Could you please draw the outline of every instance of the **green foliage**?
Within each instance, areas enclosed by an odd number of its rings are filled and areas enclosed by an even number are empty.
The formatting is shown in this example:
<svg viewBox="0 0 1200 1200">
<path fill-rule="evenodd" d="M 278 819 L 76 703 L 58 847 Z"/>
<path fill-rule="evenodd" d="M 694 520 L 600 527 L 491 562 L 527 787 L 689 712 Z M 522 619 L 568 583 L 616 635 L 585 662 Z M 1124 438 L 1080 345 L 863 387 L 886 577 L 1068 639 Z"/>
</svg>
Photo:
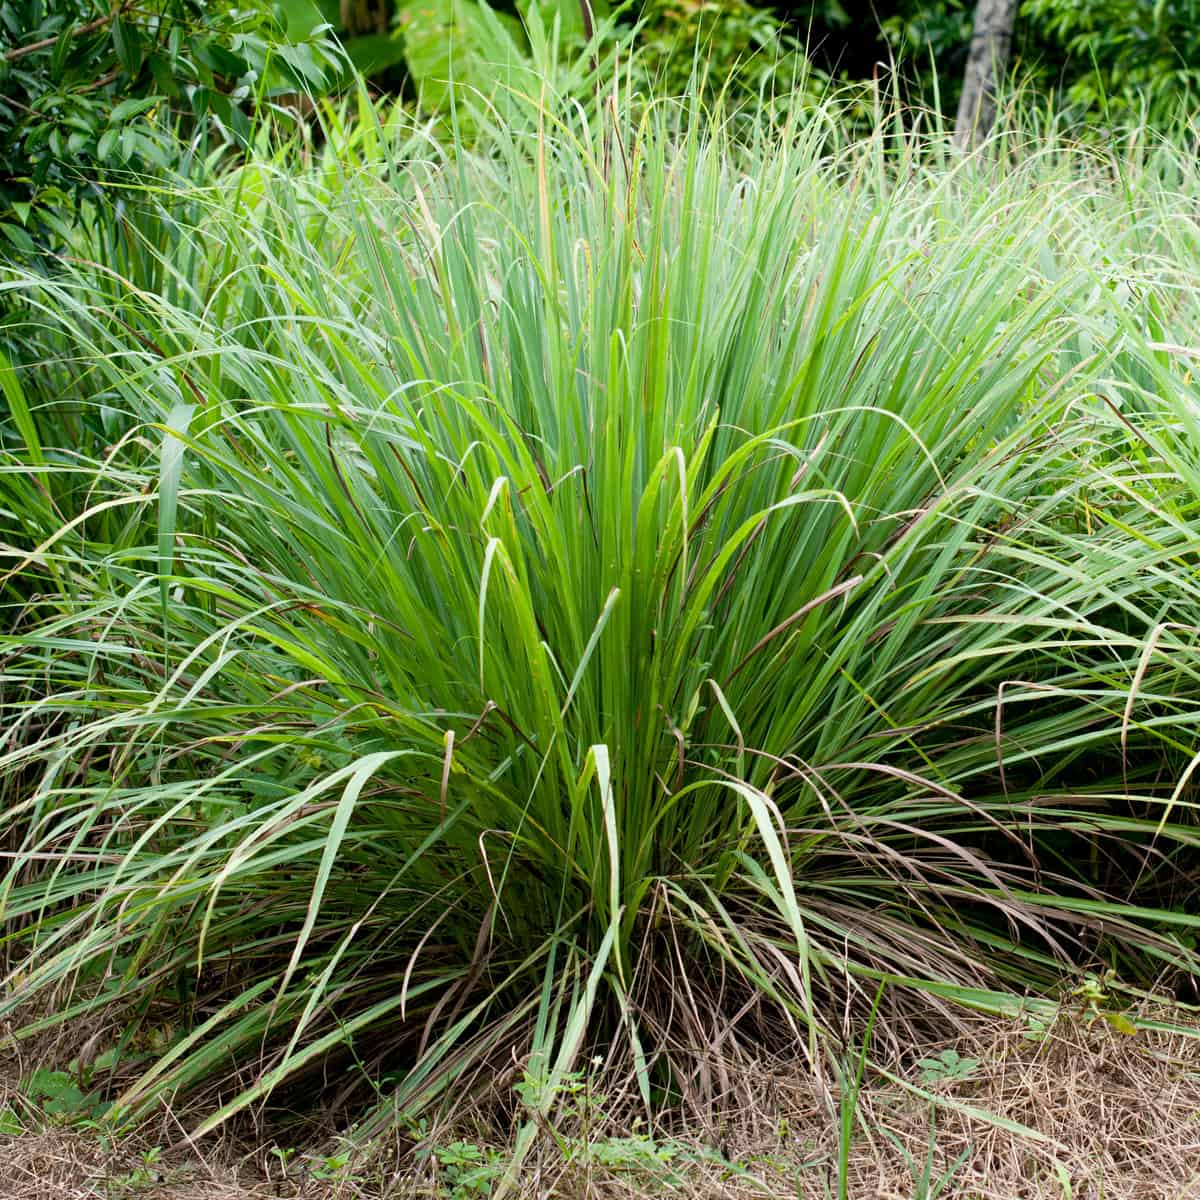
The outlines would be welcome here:
<svg viewBox="0 0 1200 1200">
<path fill-rule="evenodd" d="M 914 3 L 902 4 L 881 22 L 881 30 L 896 54 L 904 59 L 916 73 L 923 73 L 934 63 L 941 69 L 946 86 L 954 86 L 953 76 L 964 62 L 972 33 L 974 5 L 961 0 L 918 0 Z"/>
<path fill-rule="evenodd" d="M 112 1176 L 106 1180 L 109 1200 L 140 1194 L 157 1187 L 162 1181 L 162 1173 L 160 1163 L 162 1156 L 162 1147 L 154 1146 L 143 1151 L 140 1156 L 140 1161 L 130 1170 Z"/>
<path fill-rule="evenodd" d="M 451 98 L 465 111 L 482 99 L 507 117 L 514 115 L 504 96 L 513 90 L 536 96 L 546 84 L 550 94 L 571 95 L 587 102 L 598 82 L 588 67 L 618 51 L 623 59 L 632 55 L 635 75 L 656 95 L 682 95 L 695 75 L 710 97 L 724 91 L 735 104 L 780 97 L 808 85 L 814 76 L 799 43 L 779 17 L 744 0 L 706 0 L 702 3 L 654 0 L 633 10 L 598 0 L 524 0 L 509 8 L 489 6 L 485 0 L 402 0 L 393 7 L 383 4 L 371 9 L 364 22 L 377 28 L 393 24 L 393 32 L 353 33 L 360 26 L 341 22 L 348 56 L 367 73 L 386 72 L 403 64 L 414 99 L 424 111 L 446 114 Z M 326 14 L 333 20 L 338 14 L 331 3 Z"/>
<path fill-rule="evenodd" d="M 1060 49 L 1066 58 L 1066 99 L 1088 110 L 1104 112 L 1115 107 L 1139 114 L 1145 111 L 1158 113 L 1192 109 L 1200 86 L 1200 0 L 1025 0 L 1020 13 L 1043 44 Z"/>
<path fill-rule="evenodd" d="M 453 98 L 460 111 L 460 126 L 481 103 L 498 119 L 511 122 L 529 109 L 523 97 L 537 97 L 545 89 L 587 100 L 596 90 L 594 60 L 612 25 L 603 23 L 608 7 L 599 8 L 588 20 L 600 20 L 600 33 L 585 31 L 580 0 L 560 0 L 522 5 L 520 18 L 493 9 L 483 0 L 408 0 L 397 7 L 398 28 L 403 38 L 406 65 L 422 110 L 447 114 Z"/>
<path fill-rule="evenodd" d="M 1066 104 L 1096 120 L 1117 113 L 1123 120 L 1149 113 L 1164 120 L 1195 108 L 1192 100 L 1200 83 L 1200 4 L 1195 0 L 1022 0 L 1015 29 L 1015 72 L 1041 99 Z M 899 4 L 882 22 L 883 32 L 922 93 L 933 99 L 931 72 L 936 70 L 942 103 L 948 111 L 954 102 L 971 34 L 974 4 L 961 0 L 918 0 Z"/>
<path fill-rule="evenodd" d="M 1156 145 L 1116 164 L 1049 142 L 1032 154 L 944 169 L 946 145 L 895 136 L 830 150 L 839 113 L 797 104 L 782 121 L 729 125 L 669 104 L 636 109 L 622 96 L 596 114 L 555 103 L 445 150 L 399 112 L 357 124 L 351 143 L 255 158 L 180 198 L 164 194 L 133 240 L 95 226 L 59 279 L 13 271 L 40 354 L 12 368 L 25 405 L 6 425 L 0 495 L 5 578 L 29 585 L 9 607 L 0 713 L 1 824 L 13 857 L 0 897 L 11 964 L 0 1016 L 35 995 L 65 996 L 52 1021 L 126 1005 L 152 1059 L 116 1099 L 116 1121 L 215 1080 L 227 1099 L 207 1128 L 291 1083 L 301 1092 L 336 1070 L 367 1137 L 454 1100 L 517 1056 L 532 1080 L 512 1172 L 593 1048 L 626 1069 L 647 1108 L 679 1104 L 701 1029 L 746 1048 L 784 1028 L 815 1061 L 844 1015 L 880 986 L 1011 1014 L 1075 957 L 1108 957 L 1126 978 L 1185 977 L 1196 870 L 1192 777 L 1200 718 L 1197 387 L 1181 331 L 1196 327 L 1197 170 L 1184 152 Z M 104 437 L 64 438 L 71 421 Z"/>
<path fill-rule="evenodd" d="M 785 102 L 793 92 L 813 89 L 820 80 L 808 62 L 802 46 L 780 18 L 770 10 L 742 0 L 652 0 L 643 7 L 636 66 L 656 94 L 675 96 L 702 87 L 708 95 L 723 93 L 734 104 L 749 102 L 761 104 L 775 98 Z"/>
<path fill-rule="evenodd" d="M 564 1172 L 580 1180 L 583 1192 L 588 1194 L 597 1175 L 606 1180 L 620 1179 L 640 1191 L 656 1195 L 675 1192 L 687 1183 L 687 1168 L 701 1161 L 715 1162 L 731 1174 L 749 1172 L 712 1151 L 641 1132 L 644 1118 L 634 1118 L 629 1135 L 613 1135 L 612 1129 L 630 1127 L 627 1114 L 614 1115 L 610 1098 L 597 1089 L 595 1077 L 604 1060 L 598 1055 L 591 1062 L 592 1071 L 564 1071 L 558 1078 L 536 1077 L 527 1072 L 514 1086 L 514 1093 L 530 1111 L 538 1111 L 548 1096 L 552 1121 L 543 1119 L 542 1129 L 549 1134 Z M 449 1143 L 427 1143 L 424 1128 L 418 1134 L 424 1143 L 416 1158 L 436 1164 L 436 1191 L 455 1200 L 495 1194 L 503 1179 L 512 1176 L 521 1166 L 519 1138 L 515 1155 L 460 1139 Z"/>
<path fill-rule="evenodd" d="M 25 1084 L 24 1092 L 29 1099 L 38 1103 L 47 1116 L 70 1117 L 81 1111 L 85 1103 L 84 1094 L 72 1076 L 66 1072 L 38 1068 Z"/>
<path fill-rule="evenodd" d="M 399 6 L 397 16 L 404 43 L 407 68 L 416 85 L 418 101 L 423 108 L 433 111 L 447 108 L 453 87 L 490 90 L 489 81 L 498 73 L 505 74 L 520 58 L 521 24 L 503 20 L 491 10 L 472 0 L 412 0 Z"/>
<path fill-rule="evenodd" d="M 618 23 L 604 0 L 523 0 L 514 15 L 493 8 L 482 0 L 410 0 L 397 6 L 399 29 L 404 39 L 406 63 L 420 113 L 437 113 L 441 135 L 450 142 L 471 139 L 477 130 L 506 126 L 515 138 L 549 105 L 595 107 L 605 85 L 631 50 L 632 31 Z"/>
<path fill-rule="evenodd" d="M 21 1093 L 43 1117 L 56 1124 L 91 1125 L 106 1112 L 109 1106 L 97 1092 L 85 1092 L 78 1075 L 67 1071 L 37 1068 L 23 1084 Z"/>
<path fill-rule="evenodd" d="M 522 0 L 491 6 L 483 0 L 366 0 L 344 4 L 333 0 L 286 0 L 299 28 L 304 25 L 299 12 L 308 11 L 310 20 L 326 20 L 342 40 L 348 62 L 379 86 L 403 97 L 427 114 L 439 114 L 447 136 L 450 132 L 449 110 L 453 98 L 460 135 L 477 124 L 472 108 L 498 109 L 502 117 L 520 117 L 521 106 L 513 103 L 510 93 L 537 95 L 546 84 L 552 92 L 586 100 L 595 90 L 594 66 L 614 49 L 628 44 L 629 34 L 612 23 L 607 0 Z"/>
<path fill-rule="evenodd" d="M 1119 982 L 1114 971 L 1110 969 L 1101 975 L 1091 972 L 1085 972 L 1081 982 L 1069 991 L 1069 997 L 1078 1007 L 1079 1014 L 1089 1025 L 1098 1020 L 1102 1020 L 1118 1032 L 1128 1036 L 1136 1036 L 1137 1026 L 1122 1009 L 1122 1005 L 1114 993 L 1119 989 Z"/>
<path fill-rule="evenodd" d="M 975 1073 L 981 1064 L 981 1060 L 970 1056 L 962 1056 L 955 1049 L 949 1048 L 934 1056 L 921 1059 L 917 1064 L 920 1069 L 922 1082 L 926 1084 L 944 1082 L 958 1082 L 969 1080 Z"/>
<path fill-rule="evenodd" d="M 450 1144 L 434 1147 L 433 1157 L 438 1165 L 438 1175 L 441 1185 L 439 1191 L 454 1200 L 470 1200 L 470 1198 L 490 1196 L 505 1171 L 503 1157 L 498 1151 L 459 1140 Z"/>
<path fill-rule="evenodd" d="M 283 21 L 266 8 L 172 0 L 147 8 L 125 0 L 114 5 L 105 0 L 6 0 L 0 7 L 0 237 L 19 252 L 32 253 L 36 238 L 45 228 L 62 237 L 67 216 L 103 186 L 167 168 L 179 159 L 178 128 L 213 128 L 221 138 L 244 144 L 250 132 L 249 101 L 319 86 L 331 58 L 316 29 L 303 41 L 288 40 Z"/>
</svg>

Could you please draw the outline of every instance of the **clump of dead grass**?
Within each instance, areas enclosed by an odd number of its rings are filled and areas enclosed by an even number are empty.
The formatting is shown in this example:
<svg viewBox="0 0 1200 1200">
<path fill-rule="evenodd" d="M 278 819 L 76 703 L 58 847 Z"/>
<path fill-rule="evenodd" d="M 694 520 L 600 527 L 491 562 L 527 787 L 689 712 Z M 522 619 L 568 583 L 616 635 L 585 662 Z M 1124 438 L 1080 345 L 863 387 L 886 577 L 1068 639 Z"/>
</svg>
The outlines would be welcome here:
<svg viewBox="0 0 1200 1200">
<path fill-rule="evenodd" d="M 265 1200 L 292 1193 L 278 1191 L 252 1169 L 177 1152 L 167 1154 L 148 1165 L 141 1138 L 133 1137 L 114 1146 L 105 1143 L 95 1132 L 68 1125 L 49 1124 L 12 1136 L 0 1137 L 0 1195 L 6 1200 Z M 313 1200 L 320 1200 L 319 1191 L 305 1193 Z"/>
</svg>

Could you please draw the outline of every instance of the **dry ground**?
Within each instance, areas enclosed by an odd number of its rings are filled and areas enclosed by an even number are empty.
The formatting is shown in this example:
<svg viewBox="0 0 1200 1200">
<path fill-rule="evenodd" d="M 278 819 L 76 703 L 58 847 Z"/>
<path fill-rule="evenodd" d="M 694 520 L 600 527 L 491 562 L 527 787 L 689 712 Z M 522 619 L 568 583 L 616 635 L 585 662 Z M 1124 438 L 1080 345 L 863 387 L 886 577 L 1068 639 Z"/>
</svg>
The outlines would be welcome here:
<svg viewBox="0 0 1200 1200">
<path fill-rule="evenodd" d="M 1192 1014 L 1193 1035 L 1144 1030 L 1131 1037 L 1098 1020 L 1062 1017 L 1044 1036 L 1032 1040 L 1024 1028 L 982 1021 L 969 1038 L 912 1048 L 894 1065 L 897 1076 L 939 1098 L 935 1103 L 878 1076 L 863 1087 L 849 1163 L 847 1195 L 856 1200 L 1099 1200 L 1200 1200 L 1200 1018 Z M 284 1163 L 267 1147 L 192 1144 L 170 1115 L 107 1153 L 93 1131 L 35 1121 L 15 1090 L 20 1073 L 10 1070 L 7 1101 L 34 1130 L 0 1138 L 0 1200 L 376 1200 L 380 1197 L 484 1200 L 500 1168 L 474 1186 L 439 1156 L 402 1157 L 332 1173 L 327 1150 L 298 1151 Z M 837 1196 L 838 1131 L 821 1090 L 797 1065 L 759 1063 L 731 1083 L 732 1102 L 713 1126 L 657 1135 L 658 1163 L 622 1129 L 590 1130 L 579 1144 L 595 1146 L 590 1162 L 569 1162 L 548 1132 L 522 1170 L 518 1194 L 541 1200 L 678 1196 L 683 1200 Z M 934 1184 L 954 1168 L 940 1190 L 922 1189 L 920 1176 L 928 1160 Z M 1037 1132 L 1039 1141 L 1011 1127 L 1015 1123 Z M 495 1147 L 493 1162 L 502 1162 L 504 1147 Z"/>
</svg>

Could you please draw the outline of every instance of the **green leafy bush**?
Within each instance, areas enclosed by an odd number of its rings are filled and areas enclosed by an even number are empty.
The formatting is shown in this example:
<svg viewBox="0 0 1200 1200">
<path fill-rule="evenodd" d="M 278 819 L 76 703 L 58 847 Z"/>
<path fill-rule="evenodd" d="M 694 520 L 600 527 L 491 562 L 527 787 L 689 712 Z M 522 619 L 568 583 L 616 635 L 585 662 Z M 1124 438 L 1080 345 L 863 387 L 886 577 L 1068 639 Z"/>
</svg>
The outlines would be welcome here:
<svg viewBox="0 0 1200 1200">
<path fill-rule="evenodd" d="M 1020 13 L 1037 38 L 1051 47 L 1060 47 L 1065 60 L 1066 99 L 1091 111 L 1119 108 L 1135 113 L 1193 110 L 1200 85 L 1200 2 L 1196 0 L 1025 0 Z M 1035 56 L 1030 65 L 1039 65 Z"/>
<path fill-rule="evenodd" d="M 211 4 L 193 0 L 168 0 L 149 9 L 124 0 L 114 5 L 105 0 L 8 0 L 0 6 L 0 236 L 12 247 L 30 254 L 36 235 L 45 224 L 61 235 L 65 218 L 104 181 L 124 181 L 174 163 L 180 150 L 177 128 L 214 122 L 220 136 L 244 144 L 250 131 L 249 100 L 318 87 L 332 52 L 317 38 L 289 41 L 284 23 L 265 6 L 241 8 L 227 2 Z"/>
<path fill-rule="evenodd" d="M 214 1079 L 224 1098 L 210 1125 L 285 1086 L 341 1081 L 326 1109 L 373 1112 L 368 1133 L 470 1092 L 519 1061 L 535 1081 L 518 1111 L 544 1118 L 587 1045 L 630 1071 L 648 1106 L 678 1103 L 717 1032 L 729 1051 L 791 1040 L 815 1060 L 855 998 L 920 992 L 926 1005 L 1014 1012 L 1074 959 L 1104 957 L 1137 979 L 1195 968 L 1181 936 L 1200 921 L 1176 901 L 1196 885 L 1190 779 L 1198 719 L 1195 385 L 1169 331 L 1194 321 L 1197 172 L 1183 154 L 1114 167 L 1051 145 L 994 173 L 978 163 L 942 171 L 943 145 L 879 140 L 827 156 L 834 111 L 796 108 L 784 124 L 729 127 L 658 104 L 629 124 L 619 103 L 593 119 L 544 118 L 444 153 L 418 126 L 364 127 L 378 158 L 355 174 L 337 145 L 308 172 L 264 158 L 211 181 L 147 259 L 159 288 L 132 286 L 86 251 L 54 282 L 11 273 L 45 339 L 45 363 L 13 372 L 26 400 L 0 476 L 6 578 L 38 582 L 8 613 L 0 710 L 2 833 L 15 855 L 1 891 L 10 965 L 0 1015 L 52 993 L 63 1021 L 118 1003 L 170 1037 L 115 1102 L 117 1120 Z M 105 445 L 77 451 L 40 435 L 67 403 L 102 405 L 113 415 Z"/>
<path fill-rule="evenodd" d="M 1147 112 L 1168 123 L 1182 111 L 1192 111 L 1200 76 L 1200 2 L 1188 0 L 1022 0 L 1014 32 L 1014 66 L 1017 76 L 1041 101 L 1067 105 L 1095 119 L 1116 113 L 1124 120 L 1136 120 Z M 961 0 L 920 0 L 900 4 L 882 22 L 882 30 L 920 92 L 931 100 L 934 94 L 931 72 L 936 71 L 939 94 L 947 111 L 955 102 L 972 30 L 974 4 Z"/>
<path fill-rule="evenodd" d="M 602 62 L 607 69 L 613 50 L 626 42 L 609 17 L 607 5 L 584 0 L 526 0 L 514 14 L 496 10 L 482 0 L 408 0 L 397 7 L 397 30 L 403 41 L 405 64 L 421 111 L 440 114 L 447 137 L 461 137 L 481 123 L 485 128 L 498 121 L 513 125 L 522 121 L 543 94 L 591 104 L 600 88 Z"/>
<path fill-rule="evenodd" d="M 722 92 L 735 104 L 758 102 L 808 87 L 817 80 L 798 41 L 778 15 L 742 0 L 611 5 L 605 0 L 532 0 L 493 6 L 482 0 L 408 0 L 340 13 L 332 0 L 325 0 L 321 11 L 346 35 L 346 54 L 368 74 L 403 71 L 411 97 L 426 112 L 446 113 L 452 96 L 462 110 L 483 99 L 511 118 L 514 114 L 504 95 L 511 90 L 536 96 L 546 84 L 550 94 L 589 101 L 597 90 L 596 64 L 632 58 L 635 75 L 654 95 L 683 95 L 696 75 L 710 98 Z"/>
</svg>

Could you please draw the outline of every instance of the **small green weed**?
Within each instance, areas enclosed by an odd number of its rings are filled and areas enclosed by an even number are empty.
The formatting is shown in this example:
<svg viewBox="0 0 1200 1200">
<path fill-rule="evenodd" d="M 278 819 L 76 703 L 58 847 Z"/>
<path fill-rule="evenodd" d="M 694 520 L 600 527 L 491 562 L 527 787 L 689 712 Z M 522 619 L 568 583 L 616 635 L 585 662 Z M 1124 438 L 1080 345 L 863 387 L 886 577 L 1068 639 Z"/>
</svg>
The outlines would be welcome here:
<svg viewBox="0 0 1200 1200">
<path fill-rule="evenodd" d="M 1048 1038 L 1055 1019 L 1040 1012 L 1027 1012 L 1023 1014 L 1024 1028 L 1022 1032 L 1022 1039 L 1028 1041 L 1039 1043 L 1043 1042 Z"/>
<path fill-rule="evenodd" d="M 155 1145 L 142 1153 L 139 1164 L 129 1172 L 111 1177 L 107 1181 L 107 1194 L 113 1200 L 132 1194 L 146 1191 L 162 1182 L 161 1162 L 162 1148 Z"/>
<path fill-rule="evenodd" d="M 25 1097 L 51 1124 L 92 1125 L 108 1111 L 110 1104 L 98 1092 L 82 1090 L 80 1076 L 67 1071 L 38 1068 L 25 1080 L 22 1090 Z"/>
<path fill-rule="evenodd" d="M 351 1159 L 349 1154 L 344 1152 L 325 1155 L 310 1166 L 309 1173 L 313 1179 L 322 1182 L 339 1182 L 345 1180 L 349 1171 Z"/>
<path fill-rule="evenodd" d="M 675 1140 L 658 1138 L 644 1129 L 641 1118 L 635 1119 L 624 1134 L 601 1133 L 620 1124 L 608 1109 L 610 1098 L 596 1088 L 591 1073 L 573 1070 L 552 1081 L 527 1071 L 513 1089 L 528 1110 L 553 1113 L 553 1119 L 540 1122 L 541 1129 L 552 1137 L 563 1166 L 582 1174 L 585 1192 L 591 1193 L 594 1172 L 610 1178 L 619 1176 L 650 1195 L 676 1191 L 686 1183 L 686 1167 L 704 1162 L 714 1163 L 728 1174 L 751 1179 L 751 1173 L 739 1164 L 731 1162 L 715 1150 L 691 1146 Z M 513 1169 L 513 1160 L 504 1152 L 462 1139 L 418 1151 L 418 1156 L 437 1164 L 436 1194 L 455 1200 L 490 1195 L 503 1177 Z M 413 1136 L 426 1136 L 428 1126 L 423 1122 L 411 1128 Z M 592 1067 L 599 1067 L 600 1060 L 592 1059 Z"/>
<path fill-rule="evenodd" d="M 324 1153 L 302 1153 L 297 1147 L 281 1147 L 275 1144 L 269 1148 L 269 1153 L 277 1165 L 275 1169 L 282 1178 L 299 1182 L 301 1189 L 310 1181 L 327 1184 L 347 1185 L 361 1181 L 356 1172 L 356 1164 L 352 1146 L 347 1143 L 337 1150 L 328 1150 Z"/>
<path fill-rule="evenodd" d="M 461 1140 L 433 1149 L 432 1156 L 438 1167 L 439 1195 L 447 1195 L 453 1200 L 469 1200 L 473 1197 L 489 1196 L 505 1170 L 505 1157 L 498 1151 Z"/>
<path fill-rule="evenodd" d="M 1068 993 L 1078 1005 L 1078 1012 L 1088 1026 L 1101 1019 L 1118 1032 L 1130 1036 L 1136 1035 L 1137 1028 L 1127 1015 L 1115 1006 L 1114 992 L 1120 985 L 1114 971 L 1110 969 L 1099 975 L 1091 972 L 1085 973 L 1081 983 Z"/>
<path fill-rule="evenodd" d="M 942 1082 L 959 1082 L 971 1079 L 981 1064 L 981 1059 L 961 1055 L 952 1048 L 941 1051 L 937 1056 L 922 1058 L 918 1063 L 922 1084 L 932 1084 Z"/>
</svg>

